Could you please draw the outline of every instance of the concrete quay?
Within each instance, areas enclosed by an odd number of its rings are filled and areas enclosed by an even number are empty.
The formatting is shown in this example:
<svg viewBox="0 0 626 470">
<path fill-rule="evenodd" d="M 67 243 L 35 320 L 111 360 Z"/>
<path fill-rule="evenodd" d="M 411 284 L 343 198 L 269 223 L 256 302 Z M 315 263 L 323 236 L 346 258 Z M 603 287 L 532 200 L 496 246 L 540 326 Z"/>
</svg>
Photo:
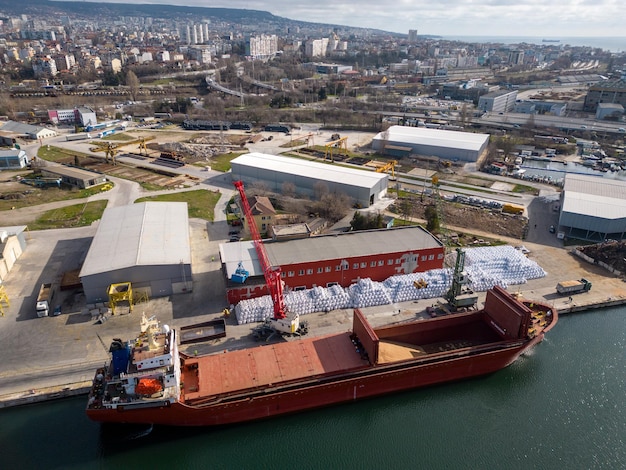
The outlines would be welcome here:
<svg viewBox="0 0 626 470">
<path fill-rule="evenodd" d="M 191 293 L 156 299 L 137 305 L 131 314 L 114 316 L 101 325 L 83 313 L 80 294 L 67 294 L 63 304 L 69 306 L 60 317 L 35 318 L 32 306 L 37 284 L 42 277 L 42 270 L 51 263 L 60 273 L 68 267 L 58 263 L 72 263 L 72 256 L 83 257 L 88 245 L 90 230 L 75 239 L 64 231 L 58 231 L 56 243 L 50 243 L 51 233 L 34 232 L 18 269 L 4 285 L 11 296 L 11 306 L 5 317 L 0 317 L 0 358 L 5 366 L 0 372 L 0 408 L 16 406 L 84 394 L 88 392 L 95 369 L 108 360 L 108 347 L 113 337 L 130 338 L 137 334 L 142 312 L 156 316 L 161 322 L 176 328 L 220 317 L 225 306 L 224 285 L 218 261 L 211 261 L 216 254 L 216 246 L 225 239 L 228 228 L 226 224 L 193 222 L 192 227 L 192 255 L 194 262 L 194 287 Z M 568 249 L 524 242 L 529 254 L 546 272 L 547 276 L 507 289 L 528 299 L 552 305 L 561 315 L 626 304 L 626 282 L 600 267 L 572 255 Z M 384 305 L 362 309 L 373 326 L 378 326 L 428 317 L 425 309 L 440 299 L 427 299 L 391 305 Z M 185 346 L 180 349 L 189 354 L 207 354 L 257 345 L 249 334 L 254 325 L 238 325 L 232 314 L 227 320 L 227 338 Z M 305 315 L 311 335 L 323 335 L 333 332 L 350 330 L 352 325 L 352 309 Z M 555 287 L 559 281 L 583 278 L 591 281 L 593 286 L 590 292 L 565 296 L 556 294 Z M 484 301 L 485 293 L 479 293 L 479 306 Z"/>
</svg>

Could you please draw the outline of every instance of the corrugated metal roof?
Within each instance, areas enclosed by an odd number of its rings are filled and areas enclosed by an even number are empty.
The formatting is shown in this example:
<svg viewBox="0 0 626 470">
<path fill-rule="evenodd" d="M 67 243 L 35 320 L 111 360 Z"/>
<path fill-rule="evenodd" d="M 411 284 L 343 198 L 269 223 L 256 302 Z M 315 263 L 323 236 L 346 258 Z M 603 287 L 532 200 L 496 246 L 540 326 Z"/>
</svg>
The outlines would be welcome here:
<svg viewBox="0 0 626 470">
<path fill-rule="evenodd" d="M 56 131 L 45 127 L 32 125 L 24 123 L 13 121 L 8 121 L 1 126 L 1 130 L 6 132 L 10 132 L 20 134 L 38 134 L 43 131 L 51 135 L 57 135 Z"/>
<path fill-rule="evenodd" d="M 607 219 L 626 218 L 626 182 L 601 177 L 575 174 L 569 174 L 565 176 L 563 205 L 562 210 L 569 213 L 584 215 Z"/>
<path fill-rule="evenodd" d="M 375 186 L 382 180 L 389 179 L 387 174 L 321 163 L 300 159 L 274 155 L 258 153 L 249 153 L 240 156 L 232 160 L 231 164 L 240 165 L 299 176 L 366 188 L 371 188 Z"/>
<path fill-rule="evenodd" d="M 7 150 L 0 150 L 0 157 L 12 157 L 14 158 L 23 155 L 27 154 L 24 150 L 18 149 L 9 149 Z"/>
<path fill-rule="evenodd" d="M 383 255 L 389 253 L 406 252 L 440 247 L 441 243 L 429 233 L 420 227 L 412 226 L 390 229 L 361 231 L 330 235 L 317 236 L 309 238 L 274 242 L 268 242 L 264 244 L 270 263 L 276 266 L 284 266 L 296 263 L 304 263 L 367 256 Z M 243 241 L 220 244 L 221 258 L 225 264 L 228 277 L 235 271 L 240 260 L 252 276 L 263 276 L 255 249 L 252 241 Z"/>
<path fill-rule="evenodd" d="M 80 273 L 80 277 L 141 265 L 146 266 L 184 263 L 191 264 L 187 202 L 144 202 L 143 203 L 111 208 L 105 210 Z"/>
<path fill-rule="evenodd" d="M 62 176 L 65 176 L 81 180 L 88 180 L 99 177 L 104 177 L 105 175 L 98 173 L 86 170 L 79 168 L 62 165 L 51 165 L 43 168 L 44 171 Z"/>
<path fill-rule="evenodd" d="M 483 146 L 488 142 L 490 136 L 486 134 L 434 129 L 419 127 L 398 126 L 396 125 L 390 127 L 387 131 L 377 134 L 373 140 L 385 140 L 395 144 L 399 143 L 451 148 L 456 148 L 464 150 L 480 151 Z"/>
</svg>

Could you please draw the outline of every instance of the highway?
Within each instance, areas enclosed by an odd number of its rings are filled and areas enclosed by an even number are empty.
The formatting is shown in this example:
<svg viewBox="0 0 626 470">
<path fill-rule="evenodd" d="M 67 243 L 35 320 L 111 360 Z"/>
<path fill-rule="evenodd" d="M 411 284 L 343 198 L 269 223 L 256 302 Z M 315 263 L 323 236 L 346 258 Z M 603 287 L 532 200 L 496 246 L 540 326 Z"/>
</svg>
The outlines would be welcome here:
<svg viewBox="0 0 626 470">
<path fill-rule="evenodd" d="M 553 129 L 557 129 L 561 132 L 570 132 L 574 131 L 596 133 L 601 132 L 619 134 L 624 134 L 624 123 L 607 121 L 601 121 L 595 120 L 546 115 L 530 115 L 522 113 L 503 113 L 505 114 L 487 112 L 480 118 L 472 120 L 476 123 L 479 124 L 508 129 L 512 128 L 516 125 L 523 127 L 528 125 L 530 119 L 532 119 L 533 126 L 537 128 L 542 127 Z"/>
</svg>

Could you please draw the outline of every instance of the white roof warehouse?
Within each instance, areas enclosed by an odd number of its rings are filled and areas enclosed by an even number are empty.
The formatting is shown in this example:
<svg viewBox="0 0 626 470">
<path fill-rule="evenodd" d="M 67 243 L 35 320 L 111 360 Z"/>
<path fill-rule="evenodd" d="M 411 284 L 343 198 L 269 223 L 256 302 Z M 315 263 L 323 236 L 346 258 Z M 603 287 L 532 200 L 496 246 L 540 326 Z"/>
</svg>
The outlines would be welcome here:
<svg viewBox="0 0 626 470">
<path fill-rule="evenodd" d="M 375 136 L 372 142 L 372 149 L 383 152 L 385 147 L 392 146 L 410 147 L 413 154 L 438 157 L 443 159 L 466 162 L 476 162 L 487 147 L 489 140 L 489 134 L 485 134 L 415 127 L 395 125 Z"/>
<path fill-rule="evenodd" d="M 388 181 L 388 175 L 383 173 L 340 166 L 281 156 L 258 153 L 249 153 L 238 157 L 231 161 L 233 179 L 243 181 L 246 185 L 258 182 L 266 184 L 270 190 L 281 193 L 283 184 L 290 183 L 294 184 L 297 192 L 309 196 L 313 196 L 320 181 L 326 185 L 330 193 L 342 193 L 347 195 L 362 206 L 367 207 L 373 204 L 386 194 Z"/>
</svg>

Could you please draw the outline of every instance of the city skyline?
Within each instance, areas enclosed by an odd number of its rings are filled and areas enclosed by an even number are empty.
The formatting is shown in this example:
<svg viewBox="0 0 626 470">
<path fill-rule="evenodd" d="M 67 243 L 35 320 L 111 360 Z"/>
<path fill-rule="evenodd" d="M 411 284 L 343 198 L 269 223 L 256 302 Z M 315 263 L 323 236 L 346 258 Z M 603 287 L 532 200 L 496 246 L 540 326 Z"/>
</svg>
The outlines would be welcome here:
<svg viewBox="0 0 626 470">
<path fill-rule="evenodd" d="M 626 7 L 620 0 L 566 0 L 553 5 L 541 0 L 526 0 L 522 2 L 511 0 L 484 0 L 479 6 L 471 0 L 443 0 L 439 2 L 430 2 L 422 0 L 398 0 L 392 10 L 379 0 L 330 1 L 325 7 L 325 0 L 314 4 L 300 0 L 276 0 L 269 2 L 254 0 L 220 0 L 209 2 L 204 0 L 98 0 L 102 3 L 153 4 L 214 8 L 228 8 L 267 11 L 275 15 L 295 20 L 377 29 L 406 34 L 409 29 L 417 29 L 419 35 L 470 36 L 604 37 L 624 37 L 623 23 Z"/>
</svg>

